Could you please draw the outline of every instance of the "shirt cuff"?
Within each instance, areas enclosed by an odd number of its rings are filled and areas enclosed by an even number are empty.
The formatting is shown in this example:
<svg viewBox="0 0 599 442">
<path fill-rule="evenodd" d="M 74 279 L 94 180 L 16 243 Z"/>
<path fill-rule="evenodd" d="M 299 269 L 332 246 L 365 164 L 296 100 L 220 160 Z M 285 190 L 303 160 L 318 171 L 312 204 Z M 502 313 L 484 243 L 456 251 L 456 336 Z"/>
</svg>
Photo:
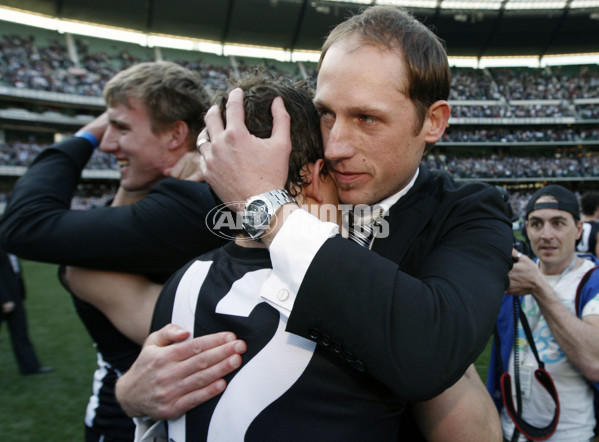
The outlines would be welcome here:
<svg viewBox="0 0 599 442">
<path fill-rule="evenodd" d="M 304 210 L 295 210 L 287 219 L 273 240 L 269 248 L 273 271 L 261 289 L 260 297 L 277 309 L 283 316 L 288 317 L 290 314 L 302 281 L 314 257 L 326 240 L 335 236 L 338 232 L 337 224 L 322 221 Z"/>
<path fill-rule="evenodd" d="M 83 130 L 79 130 L 73 135 L 76 137 L 83 138 L 87 140 L 91 143 L 94 148 L 96 148 L 99 146 L 99 142 L 95 135 L 88 131 Z"/>
</svg>

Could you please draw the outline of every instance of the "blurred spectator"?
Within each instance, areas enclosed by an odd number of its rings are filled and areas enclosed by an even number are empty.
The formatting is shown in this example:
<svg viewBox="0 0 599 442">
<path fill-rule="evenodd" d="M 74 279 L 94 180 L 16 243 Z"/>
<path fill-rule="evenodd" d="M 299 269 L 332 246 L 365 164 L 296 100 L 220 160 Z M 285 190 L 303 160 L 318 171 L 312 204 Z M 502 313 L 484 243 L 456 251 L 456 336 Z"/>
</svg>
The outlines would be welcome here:
<svg viewBox="0 0 599 442">
<path fill-rule="evenodd" d="M 18 257 L 7 253 L 4 249 L 0 249 L 0 324 L 5 321 L 9 329 L 12 348 L 21 374 L 27 375 L 34 374 L 44 374 L 52 371 L 52 367 L 43 367 L 40 363 L 29 337 L 26 313 L 24 305 L 25 293 L 25 286 Z"/>
</svg>

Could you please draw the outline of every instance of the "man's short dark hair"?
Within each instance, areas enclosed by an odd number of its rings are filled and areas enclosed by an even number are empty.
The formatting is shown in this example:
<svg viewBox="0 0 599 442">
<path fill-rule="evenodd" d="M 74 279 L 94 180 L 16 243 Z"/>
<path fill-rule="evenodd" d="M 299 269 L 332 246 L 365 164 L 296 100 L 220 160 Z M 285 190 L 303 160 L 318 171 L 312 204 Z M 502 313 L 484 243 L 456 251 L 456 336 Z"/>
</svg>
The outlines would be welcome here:
<svg viewBox="0 0 599 442">
<path fill-rule="evenodd" d="M 392 5 L 375 5 L 365 9 L 359 14 L 353 16 L 337 25 L 331 32 L 323 45 L 318 66 L 319 70 L 328 50 L 332 45 L 356 34 L 365 43 L 394 52 L 403 59 L 408 82 L 407 90 L 403 91 L 415 105 L 419 124 L 415 128 L 416 134 L 421 130 L 429 107 L 437 100 L 448 100 L 451 84 L 451 73 L 444 42 L 427 27 L 406 10 Z M 389 87 L 395 84 L 393 79 L 389 79 Z"/>
</svg>

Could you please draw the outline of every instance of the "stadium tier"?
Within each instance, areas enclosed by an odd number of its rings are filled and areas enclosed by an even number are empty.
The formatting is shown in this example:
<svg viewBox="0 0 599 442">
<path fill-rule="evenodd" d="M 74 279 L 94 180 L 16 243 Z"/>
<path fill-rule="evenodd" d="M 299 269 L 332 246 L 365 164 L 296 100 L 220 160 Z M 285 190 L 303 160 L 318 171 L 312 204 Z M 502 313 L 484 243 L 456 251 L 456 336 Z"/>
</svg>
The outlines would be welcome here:
<svg viewBox="0 0 599 442">
<path fill-rule="evenodd" d="M 450 99 L 452 113 L 449 126 L 444 136 L 422 160 L 431 167 L 449 171 L 458 179 L 491 181 L 514 187 L 533 187 L 548 180 L 566 180 L 582 186 L 599 179 L 599 65 L 576 65 L 539 68 L 491 68 L 481 69 L 452 67 L 453 78 Z M 226 87 L 229 78 L 235 78 L 254 65 L 264 66 L 279 75 L 297 79 L 316 77 L 315 63 L 290 62 L 242 57 L 226 57 L 213 54 L 162 48 L 151 48 L 103 39 L 71 35 L 0 21 L 0 174 L 3 178 L 1 191 L 7 192 L 14 181 L 39 151 L 62 136 L 69 135 L 103 111 L 102 90 L 106 82 L 119 71 L 135 63 L 152 60 L 170 60 L 200 73 L 208 90 L 212 92 Z M 97 152 L 87 166 L 85 181 L 107 184 L 118 179 L 118 169 L 111 156 Z M 97 193 L 87 189 L 93 202 Z"/>
</svg>

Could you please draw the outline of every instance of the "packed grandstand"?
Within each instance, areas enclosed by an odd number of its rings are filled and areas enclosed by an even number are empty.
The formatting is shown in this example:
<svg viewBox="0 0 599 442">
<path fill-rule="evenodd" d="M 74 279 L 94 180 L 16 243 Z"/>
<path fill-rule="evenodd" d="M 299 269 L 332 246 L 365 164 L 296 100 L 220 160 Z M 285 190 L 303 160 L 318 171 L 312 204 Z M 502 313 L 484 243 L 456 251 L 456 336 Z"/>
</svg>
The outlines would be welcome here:
<svg viewBox="0 0 599 442">
<path fill-rule="evenodd" d="M 520 213 L 522 200 L 537 186 L 549 181 L 564 181 L 580 192 L 595 185 L 599 177 L 599 64 L 527 68 L 522 67 L 481 69 L 452 67 L 453 78 L 450 99 L 452 116 L 444 137 L 422 159 L 430 168 L 448 170 L 456 179 L 488 181 L 508 187 L 513 193 L 512 203 L 515 213 Z M 143 47 L 137 45 L 89 37 L 76 36 L 0 21 L 0 173 L 3 178 L 0 201 L 5 198 L 13 182 L 40 151 L 61 136 L 72 133 L 103 110 L 102 88 L 115 73 L 135 63 L 159 59 L 171 60 L 200 73 L 208 90 L 213 91 L 226 87 L 228 79 L 239 76 L 256 64 L 265 66 L 279 75 L 295 79 L 314 78 L 316 70 L 314 63 L 218 56 L 214 54 Z M 108 194 L 112 193 L 119 170 L 111 156 L 97 151 L 86 168 L 97 172 L 89 174 L 74 205 L 79 209 L 104 203 Z"/>
</svg>

